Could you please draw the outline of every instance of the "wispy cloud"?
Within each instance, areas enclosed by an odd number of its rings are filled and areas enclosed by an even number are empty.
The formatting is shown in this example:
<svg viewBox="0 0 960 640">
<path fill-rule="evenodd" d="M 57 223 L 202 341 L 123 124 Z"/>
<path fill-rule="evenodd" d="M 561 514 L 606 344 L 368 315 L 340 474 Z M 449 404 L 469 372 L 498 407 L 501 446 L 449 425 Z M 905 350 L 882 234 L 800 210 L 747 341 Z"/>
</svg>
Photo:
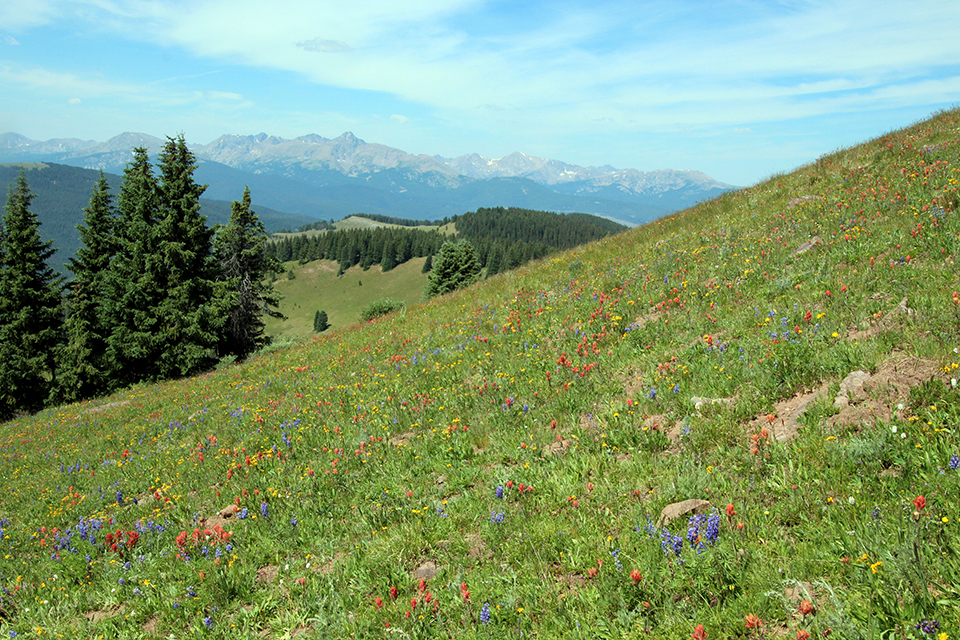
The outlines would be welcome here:
<svg viewBox="0 0 960 640">
<path fill-rule="evenodd" d="M 301 48 L 307 51 L 311 51 L 321 53 L 337 53 L 350 51 L 351 47 L 345 43 L 339 41 L 320 38 L 315 38 L 311 40 L 297 42 L 296 46 Z"/>
<path fill-rule="evenodd" d="M 474 0 L 424 0 L 413 3 L 380 0 L 358 3 L 303 3 L 292 0 L 197 0 L 188 4 L 173 0 L 42 0 L 29 6 L 0 8 L 0 24 L 23 40 L 32 25 L 61 21 L 80 32 L 147 45 L 197 63 L 158 81 L 41 71 L 33 81 L 8 68 L 5 73 L 19 84 L 86 98 L 95 92 L 158 103 L 240 110 L 268 102 L 274 97 L 236 79 L 244 69 L 298 79 L 296 91 L 342 91 L 337 95 L 390 97 L 390 106 L 368 110 L 371 129 L 398 121 L 384 113 L 420 114 L 394 130 L 449 140 L 440 128 L 480 132 L 474 137 L 540 141 L 544 148 L 573 131 L 614 136 L 637 133 L 752 130 L 755 135 L 767 123 L 944 103 L 960 96 L 960 42 L 953 33 L 960 20 L 960 4 L 932 0 L 805 0 L 783 3 L 749 0 L 668 3 L 647 1 L 629 3 L 581 0 L 545 5 Z M 265 126 L 285 117 L 287 122 L 317 121 L 308 114 L 288 112 L 311 103 L 305 96 L 296 106 L 270 103 L 282 112 L 260 115 Z M 225 69 L 213 92 L 189 80 L 203 64 Z M 327 113 L 329 127 L 352 116 Z M 150 91 L 147 82 L 164 84 L 164 91 Z"/>
</svg>

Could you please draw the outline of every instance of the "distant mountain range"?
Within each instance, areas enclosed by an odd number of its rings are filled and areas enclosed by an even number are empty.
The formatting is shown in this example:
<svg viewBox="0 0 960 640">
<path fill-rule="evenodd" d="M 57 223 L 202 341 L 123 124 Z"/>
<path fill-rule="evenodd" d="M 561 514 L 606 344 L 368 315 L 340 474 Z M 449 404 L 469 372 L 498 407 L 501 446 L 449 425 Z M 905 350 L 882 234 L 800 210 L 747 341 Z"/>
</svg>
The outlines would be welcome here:
<svg viewBox="0 0 960 640">
<path fill-rule="evenodd" d="M 51 261 L 51 266 L 66 275 L 65 265 L 81 245 L 77 227 L 83 220 L 84 211 L 100 173 L 95 170 L 53 163 L 37 163 L 24 165 L 10 164 L 0 164 L 0 187 L 5 194 L 8 188 L 16 179 L 22 166 L 26 167 L 25 174 L 30 190 L 36 196 L 31 205 L 31 211 L 36 214 L 41 224 L 40 230 L 43 240 L 52 240 L 57 251 Z M 296 228 L 314 222 L 315 218 L 276 211 L 264 206 L 257 206 L 256 213 L 269 232 Z M 208 225 L 225 224 L 229 221 L 231 211 L 230 202 L 201 198 L 201 213 L 206 216 Z M 104 173 L 115 199 L 122 181 L 120 176 L 110 173 Z"/>
<path fill-rule="evenodd" d="M 435 220 L 484 207 L 504 206 L 599 215 L 629 224 L 640 224 L 735 188 L 697 171 L 663 170 L 644 172 L 632 169 L 618 170 L 610 166 L 582 167 L 555 160 L 534 157 L 517 152 L 496 160 L 473 154 L 452 158 L 412 154 L 380 144 L 364 142 L 348 132 L 332 140 L 312 133 L 290 140 L 264 134 L 248 136 L 226 134 L 208 144 L 190 146 L 201 162 L 195 178 L 210 185 L 205 194 L 210 199 L 230 201 L 239 198 L 245 185 L 249 185 L 255 205 L 318 219 L 338 219 L 354 213 L 371 213 L 408 218 Z M 52 162 L 121 174 L 136 146 L 144 146 L 155 156 L 165 141 L 142 133 L 124 133 L 103 143 L 70 138 L 36 141 L 15 133 L 0 134 L 0 162 Z"/>
</svg>

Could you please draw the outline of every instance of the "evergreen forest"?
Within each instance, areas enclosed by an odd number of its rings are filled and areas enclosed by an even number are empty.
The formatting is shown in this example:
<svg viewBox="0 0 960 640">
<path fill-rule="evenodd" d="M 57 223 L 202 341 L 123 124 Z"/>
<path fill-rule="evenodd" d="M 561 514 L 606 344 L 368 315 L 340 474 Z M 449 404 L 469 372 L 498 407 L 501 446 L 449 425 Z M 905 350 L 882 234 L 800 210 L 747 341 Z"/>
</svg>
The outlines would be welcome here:
<svg viewBox="0 0 960 640">
<path fill-rule="evenodd" d="M 192 178 L 198 163 L 182 137 L 168 138 L 154 169 L 144 148 L 135 149 L 116 198 L 102 173 L 95 186 L 79 229 L 81 245 L 67 266 L 74 275 L 68 286 L 49 264 L 56 250 L 40 236 L 39 222 L 31 207 L 33 196 L 23 170 L 10 189 L 0 230 L 0 407 L 0 420 L 47 405 L 99 396 L 133 384 L 190 376 L 208 370 L 224 358 L 243 359 L 264 344 L 263 315 L 278 315 L 279 300 L 264 275 L 282 267 L 265 250 L 266 230 L 250 207 L 249 189 L 233 204 L 228 225 L 210 228 L 200 210 L 200 197 L 206 188 Z"/>
</svg>

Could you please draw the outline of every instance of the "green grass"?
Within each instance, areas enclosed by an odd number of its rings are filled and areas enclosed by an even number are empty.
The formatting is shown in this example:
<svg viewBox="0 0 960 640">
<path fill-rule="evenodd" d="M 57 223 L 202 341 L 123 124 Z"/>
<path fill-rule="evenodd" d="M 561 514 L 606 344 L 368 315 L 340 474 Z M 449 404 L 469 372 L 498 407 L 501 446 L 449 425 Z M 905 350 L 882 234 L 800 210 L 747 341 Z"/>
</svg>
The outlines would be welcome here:
<svg viewBox="0 0 960 640">
<path fill-rule="evenodd" d="M 960 315 L 956 262 L 960 247 L 958 111 L 951 111 L 651 224 L 501 275 L 463 291 L 194 378 L 132 389 L 105 399 L 51 409 L 0 426 L 0 518 L 0 633 L 31 637 L 145 637 L 688 638 L 701 623 L 710 638 L 802 638 L 929 638 L 918 625 L 934 620 L 949 637 L 960 636 L 960 471 L 950 468 L 958 452 Z M 836 393 L 843 378 L 861 368 L 882 381 L 856 400 L 863 419 L 849 424 L 829 395 L 812 403 L 794 440 L 776 441 L 784 401 L 823 384 Z M 709 500 L 713 521 L 657 523 L 665 505 L 690 498 Z M 825 243 L 810 254 L 792 255 L 813 234 Z M 214 519 L 230 504 L 247 510 L 247 518 Z M 303 309 L 303 322 L 323 307 L 339 327 L 328 301 Z M 107 530 L 124 535 L 115 551 L 106 543 Z M 704 544 L 699 550 L 686 538 L 691 523 Z M 693 397 L 730 400 L 695 408 Z M 318 282 L 298 273 L 291 288 Z M 800 599 L 812 600 L 815 611 L 801 614 Z"/>
<path fill-rule="evenodd" d="M 360 320 L 361 311 L 370 303 L 381 298 L 392 297 L 410 305 L 422 301 L 427 276 L 421 272 L 425 258 L 415 258 L 384 274 L 378 264 L 365 271 L 358 266 L 349 269 L 337 278 L 338 265 L 331 261 L 314 261 L 300 265 L 295 262 L 286 263 L 286 267 L 293 270 L 295 277 L 292 281 L 285 277 L 273 284 L 284 297 L 279 310 L 288 318 L 284 320 L 267 319 L 266 332 L 275 338 L 299 336 L 304 337 L 313 336 L 313 320 L 316 310 L 326 310 L 331 328 L 326 332 L 335 332 L 357 324 Z"/>
</svg>

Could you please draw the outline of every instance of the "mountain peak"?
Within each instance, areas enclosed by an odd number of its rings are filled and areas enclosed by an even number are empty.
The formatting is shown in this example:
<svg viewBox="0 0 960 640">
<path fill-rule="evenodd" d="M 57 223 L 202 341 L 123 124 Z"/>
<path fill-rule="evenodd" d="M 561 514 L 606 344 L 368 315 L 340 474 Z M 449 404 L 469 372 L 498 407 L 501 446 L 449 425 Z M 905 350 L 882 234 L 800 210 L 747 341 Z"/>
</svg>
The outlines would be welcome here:
<svg viewBox="0 0 960 640">
<path fill-rule="evenodd" d="M 351 132 L 347 131 L 342 134 L 332 141 L 333 143 L 355 146 L 366 143 L 363 140 L 359 139 Z"/>
<path fill-rule="evenodd" d="M 297 137 L 295 140 L 310 144 L 321 144 L 329 141 L 328 139 L 314 133 L 310 133 L 302 136 Z"/>
</svg>

